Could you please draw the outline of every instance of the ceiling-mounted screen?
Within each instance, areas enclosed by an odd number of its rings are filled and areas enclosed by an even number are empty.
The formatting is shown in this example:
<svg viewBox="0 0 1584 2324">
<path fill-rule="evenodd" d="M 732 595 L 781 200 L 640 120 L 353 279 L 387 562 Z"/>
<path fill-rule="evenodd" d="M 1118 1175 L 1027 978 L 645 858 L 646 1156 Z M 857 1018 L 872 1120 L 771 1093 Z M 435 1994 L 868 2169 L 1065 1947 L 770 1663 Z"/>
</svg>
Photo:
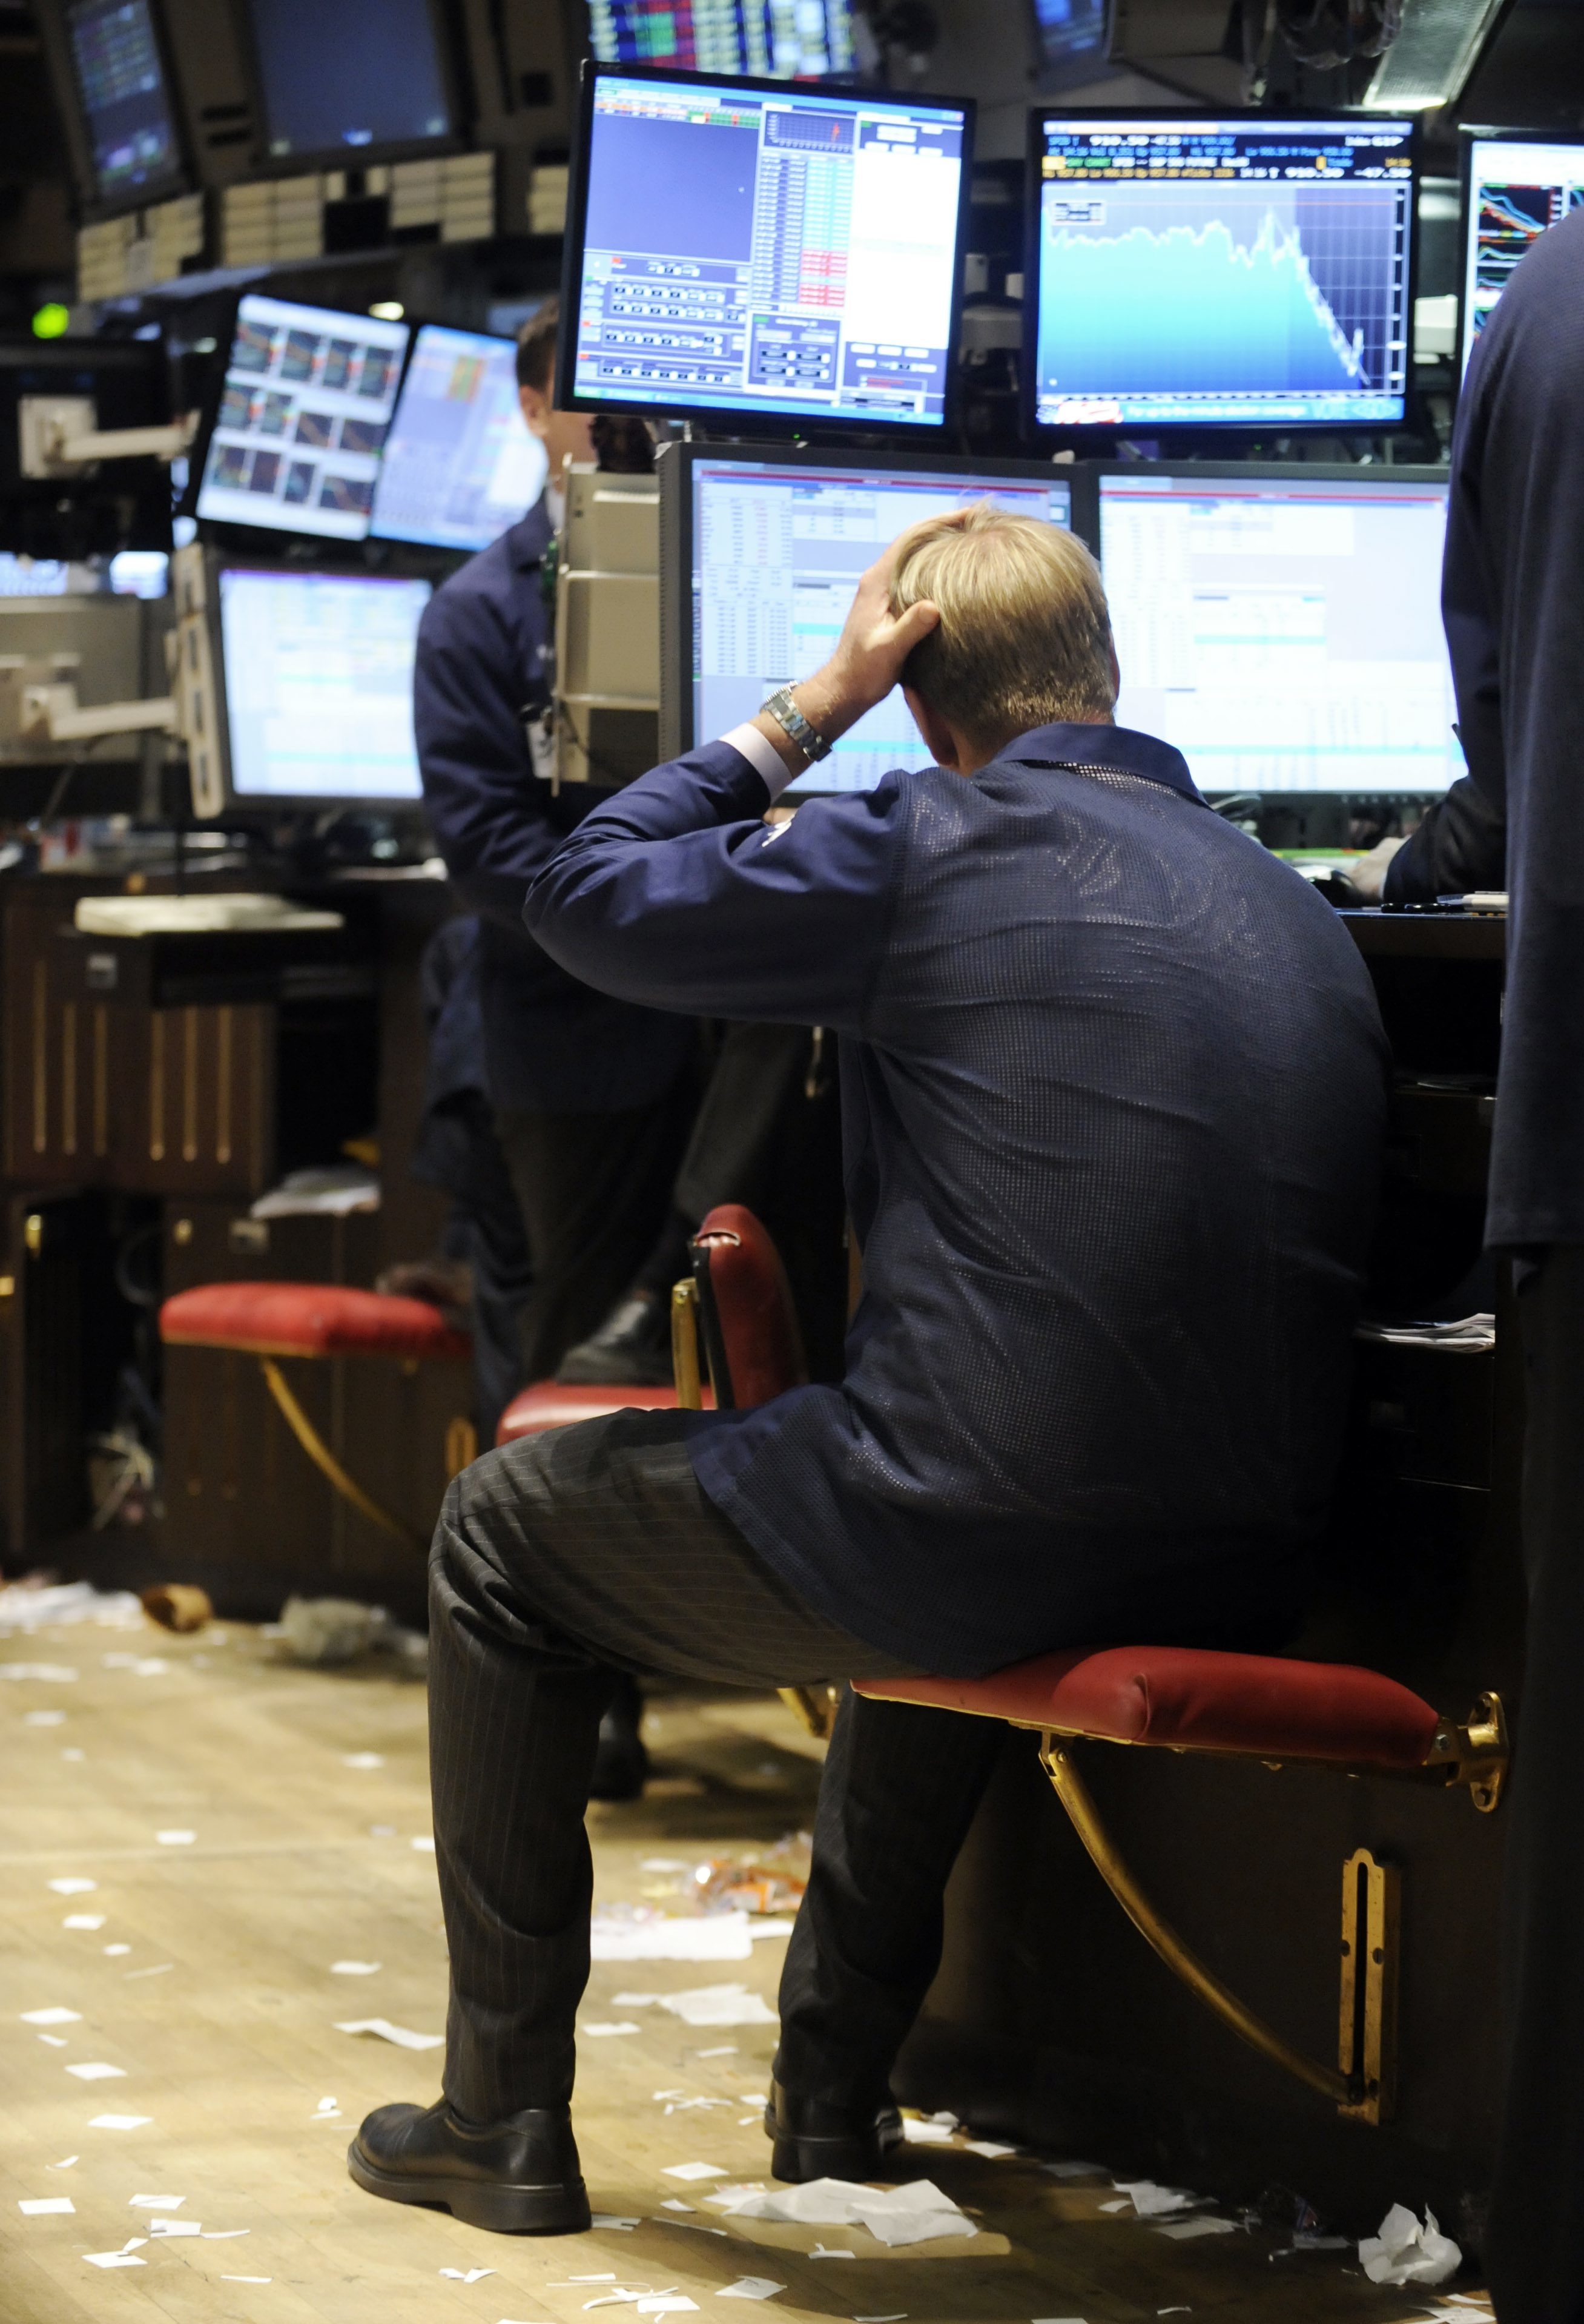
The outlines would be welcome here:
<svg viewBox="0 0 1584 2324">
<path fill-rule="evenodd" d="M 206 450 L 194 512 L 204 521 L 359 541 L 368 533 L 379 460 L 392 412 L 409 336 L 408 325 L 247 294 L 241 299 L 221 396 Z"/>
<path fill-rule="evenodd" d="M 1568 138 L 1533 134 L 1466 130 L 1464 145 L 1463 254 L 1460 306 L 1460 357 L 1463 369 L 1514 269 L 1545 231 L 1584 204 L 1584 137 Z"/>
<path fill-rule="evenodd" d="M 148 0 L 77 0 L 65 11 L 74 75 L 92 161 L 97 197 L 102 202 L 148 200 L 170 190 L 180 181 L 181 163 L 172 100 Z"/>
<path fill-rule="evenodd" d="M 1444 475 L 1422 469 L 1183 464 L 1100 472 L 1099 545 L 1121 676 L 1117 723 L 1164 737 L 1183 752 L 1200 788 L 1209 793 L 1439 795 L 1464 770 L 1439 597 L 1447 493 Z"/>
<path fill-rule="evenodd" d="M 456 125 L 433 0 L 246 0 L 257 69 L 267 152 L 272 159 L 360 154 L 452 138 Z"/>
<path fill-rule="evenodd" d="M 373 503 L 372 535 L 473 552 L 486 547 L 527 512 L 544 487 L 548 465 L 543 445 L 529 430 L 520 408 L 512 340 L 425 324 L 419 331 L 381 460 Z"/>
<path fill-rule="evenodd" d="M 1400 424 L 1404 415 L 1411 348 L 1414 133 L 1410 120 L 1064 114 L 1046 108 L 1034 114 L 1034 189 L 1026 349 L 1033 423 L 1040 428 L 1377 427 Z"/>
<path fill-rule="evenodd" d="M 861 428 L 942 428 L 949 403 L 962 205 L 972 111 L 963 105 L 586 66 L 562 309 L 576 323 L 561 333 L 557 399 L 565 407 L 789 418 Z"/>
<path fill-rule="evenodd" d="M 851 0 L 588 0 L 589 38 L 592 55 L 603 63 L 635 63 L 778 78 L 815 78 L 853 71 L 855 58 Z"/>
</svg>

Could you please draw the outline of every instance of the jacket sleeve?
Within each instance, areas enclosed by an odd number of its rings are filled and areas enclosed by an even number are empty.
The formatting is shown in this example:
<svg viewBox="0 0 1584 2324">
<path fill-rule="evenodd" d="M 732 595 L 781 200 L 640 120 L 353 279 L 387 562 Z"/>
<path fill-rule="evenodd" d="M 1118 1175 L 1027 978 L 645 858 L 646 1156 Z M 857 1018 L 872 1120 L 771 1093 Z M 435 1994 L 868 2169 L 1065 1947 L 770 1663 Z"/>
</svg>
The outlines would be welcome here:
<svg viewBox="0 0 1584 2324">
<path fill-rule="evenodd" d="M 431 829 L 459 899 L 467 908 L 520 929 L 528 884 L 560 842 L 533 771 L 520 715 L 532 684 L 503 608 L 480 593 L 440 593 L 432 600 L 419 627 L 414 673 L 414 726 L 425 801 Z"/>
<path fill-rule="evenodd" d="M 862 795 L 810 800 L 791 821 L 769 827 L 761 819 L 769 797 L 762 778 L 731 744 L 716 742 L 655 770 L 584 819 L 530 890 L 525 918 L 539 945 L 573 974 L 607 993 L 674 1011 L 857 1030 L 880 952 L 906 807 L 898 777 Z"/>
<path fill-rule="evenodd" d="M 1392 860 L 1382 888 L 1387 902 L 1432 901 L 1437 896 L 1506 885 L 1506 791 L 1497 625 L 1489 592 L 1482 533 L 1480 464 L 1484 435 L 1482 372 L 1478 351 L 1464 387 L 1452 454 L 1442 586 L 1442 613 L 1459 712 L 1459 733 L 1469 770 L 1426 815 L 1419 828 Z"/>
</svg>

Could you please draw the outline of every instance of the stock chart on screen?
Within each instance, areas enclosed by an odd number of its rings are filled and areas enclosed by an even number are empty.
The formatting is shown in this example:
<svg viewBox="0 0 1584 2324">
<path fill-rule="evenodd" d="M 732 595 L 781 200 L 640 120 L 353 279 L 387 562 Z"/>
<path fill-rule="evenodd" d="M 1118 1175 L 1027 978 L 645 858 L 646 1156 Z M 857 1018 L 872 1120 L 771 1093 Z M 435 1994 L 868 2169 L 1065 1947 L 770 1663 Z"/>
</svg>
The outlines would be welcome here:
<svg viewBox="0 0 1584 2324">
<path fill-rule="evenodd" d="M 1461 361 L 1465 368 L 1479 335 L 1493 312 L 1515 268 L 1543 233 L 1584 204 L 1584 138 L 1573 142 L 1475 135 L 1469 141 L 1463 284 Z"/>
<path fill-rule="evenodd" d="M 777 78 L 810 78 L 852 72 L 855 63 L 851 0 L 589 0 L 590 48 L 602 62 L 654 64 Z"/>
<path fill-rule="evenodd" d="M 1064 115 L 1038 115 L 1040 182 L 1036 283 L 1036 421 L 1042 426 L 1386 424 L 1404 418 L 1410 349 L 1409 309 L 1414 180 L 1412 124 L 1393 119 L 1261 122 Z"/>
</svg>

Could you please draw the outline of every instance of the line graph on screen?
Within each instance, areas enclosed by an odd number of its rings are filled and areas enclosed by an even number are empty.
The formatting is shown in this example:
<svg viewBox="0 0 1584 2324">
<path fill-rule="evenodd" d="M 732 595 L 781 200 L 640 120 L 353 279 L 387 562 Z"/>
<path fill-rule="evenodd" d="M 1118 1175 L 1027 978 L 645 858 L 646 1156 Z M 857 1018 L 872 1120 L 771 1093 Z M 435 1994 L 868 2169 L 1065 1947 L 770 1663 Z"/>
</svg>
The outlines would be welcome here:
<svg viewBox="0 0 1584 2324">
<path fill-rule="evenodd" d="M 1044 189 L 1040 280 L 1040 384 L 1067 394 L 1377 392 L 1390 387 L 1403 366 L 1400 272 L 1390 263 L 1402 240 L 1401 195 L 1388 184 L 1327 189 L 1257 185 L 1066 184 Z"/>
</svg>

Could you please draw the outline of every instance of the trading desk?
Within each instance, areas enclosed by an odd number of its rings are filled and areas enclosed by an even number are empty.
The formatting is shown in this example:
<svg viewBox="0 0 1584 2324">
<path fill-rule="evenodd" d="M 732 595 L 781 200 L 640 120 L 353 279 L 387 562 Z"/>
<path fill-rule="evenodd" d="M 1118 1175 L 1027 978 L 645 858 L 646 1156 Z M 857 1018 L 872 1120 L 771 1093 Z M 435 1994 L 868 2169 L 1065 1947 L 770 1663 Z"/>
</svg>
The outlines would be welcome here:
<svg viewBox="0 0 1584 2324">
<path fill-rule="evenodd" d="M 1497 1901 L 1506 1813 L 1476 1814 L 1467 1796 L 1401 1783 L 1090 1744 L 1082 1753 L 1084 1775 L 1135 1874 L 1190 1946 L 1289 2040 L 1321 2060 L 1337 2057 L 1341 1864 L 1361 1845 L 1403 1869 L 1397 2109 L 1377 2128 L 1345 2118 L 1239 2043 L 1178 1984 L 1125 1920 L 1050 1795 L 1031 1734 L 1009 1734 L 999 1775 L 951 1883 L 944 1962 L 896 2081 L 904 2102 L 956 2110 L 981 2129 L 1267 2208 L 1303 2199 L 1343 2228 L 1371 2233 L 1391 2201 L 1432 2205 L 1450 2233 L 1475 2240 L 1496 2134 Z M 1495 1309 L 1495 1345 L 1483 1351 L 1360 1341 L 1350 1425 L 1317 1606 L 1294 1653 L 1386 1670 L 1460 1720 L 1486 1688 L 1515 1706 L 1521 1674 L 1524 1611 L 1517 1525 L 1522 1372 L 1506 1272 L 1479 1259 L 1506 926 L 1502 918 L 1360 912 L 1344 916 L 1376 979 L 1395 1062 L 1387 1191 L 1370 1311 L 1434 1317 Z"/>
</svg>

